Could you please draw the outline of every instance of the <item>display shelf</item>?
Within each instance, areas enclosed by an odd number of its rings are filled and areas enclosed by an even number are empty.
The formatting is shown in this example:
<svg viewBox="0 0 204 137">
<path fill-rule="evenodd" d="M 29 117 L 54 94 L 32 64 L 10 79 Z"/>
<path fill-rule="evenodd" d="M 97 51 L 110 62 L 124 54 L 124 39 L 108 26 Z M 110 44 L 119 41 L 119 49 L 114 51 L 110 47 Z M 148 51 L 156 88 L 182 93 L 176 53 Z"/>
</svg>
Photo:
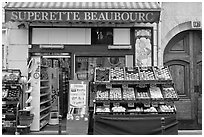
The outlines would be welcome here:
<svg viewBox="0 0 204 137">
<path fill-rule="evenodd" d="M 48 92 L 47 93 L 43 93 L 39 96 L 41 97 L 46 96 L 51 94 Z"/>
<path fill-rule="evenodd" d="M 50 115 L 50 113 L 49 113 L 42 115 L 40 118 L 40 120 L 42 120 L 46 118 L 46 117 Z"/>
<path fill-rule="evenodd" d="M 45 122 L 44 124 L 40 126 L 40 130 L 41 129 L 47 125 L 48 123 L 49 122 Z"/>
<path fill-rule="evenodd" d="M 49 80 L 41 80 L 41 82 L 49 82 Z"/>
<path fill-rule="evenodd" d="M 40 105 L 42 105 L 51 101 L 50 98 L 49 100 L 42 101 L 41 100 Z"/>
<path fill-rule="evenodd" d="M 51 88 L 48 86 L 43 86 L 45 87 L 40 87 L 41 90 Z"/>
<path fill-rule="evenodd" d="M 41 109 L 40 112 L 42 112 L 51 108 L 51 106 L 48 106 L 48 107 Z"/>
<path fill-rule="evenodd" d="M 45 63 L 45 59 L 40 56 L 33 56 L 32 59 L 35 60 L 35 64 L 33 64 L 33 70 L 31 74 L 32 78 L 31 83 L 32 88 L 33 86 L 33 92 L 31 92 L 31 94 L 33 98 L 31 104 L 34 108 L 31 112 L 35 114 L 34 117 L 33 121 L 30 127 L 30 130 L 33 131 L 40 131 L 41 127 L 41 119 L 45 116 L 49 115 L 50 113 L 51 93 L 50 80 L 48 74 L 48 73 L 51 69 L 47 64 L 43 64 Z M 46 110 L 46 115 L 41 116 L 43 115 L 41 114 L 45 112 Z M 49 118 L 45 118 L 46 122 L 48 122 Z"/>
<path fill-rule="evenodd" d="M 173 87 L 175 86 L 173 82 L 168 68 L 148 67 L 144 67 L 126 68 L 126 67 L 122 69 L 118 68 L 100 69 L 105 71 L 109 70 L 109 76 L 104 80 L 100 73 L 93 75 L 96 77 L 92 83 L 93 85 L 93 93 L 94 101 L 93 99 L 94 113 L 94 120 L 97 124 L 96 116 L 98 116 L 102 119 L 108 117 L 112 119 L 111 117 L 118 116 L 122 116 L 123 124 L 127 124 L 130 120 L 124 120 L 133 117 L 137 119 L 142 116 L 143 117 L 149 117 L 153 119 L 154 116 L 160 118 L 164 116 L 168 116 L 169 115 L 173 117 L 176 113 L 176 108 L 173 102 L 179 100 L 176 92 Z M 118 123 L 121 120 L 115 119 Z M 102 71 L 96 71 L 95 69 L 95 73 L 100 72 Z M 136 125 L 138 123 L 133 123 Z M 110 78 L 108 82 L 108 78 Z M 141 122 L 143 121 L 141 118 Z"/>
</svg>

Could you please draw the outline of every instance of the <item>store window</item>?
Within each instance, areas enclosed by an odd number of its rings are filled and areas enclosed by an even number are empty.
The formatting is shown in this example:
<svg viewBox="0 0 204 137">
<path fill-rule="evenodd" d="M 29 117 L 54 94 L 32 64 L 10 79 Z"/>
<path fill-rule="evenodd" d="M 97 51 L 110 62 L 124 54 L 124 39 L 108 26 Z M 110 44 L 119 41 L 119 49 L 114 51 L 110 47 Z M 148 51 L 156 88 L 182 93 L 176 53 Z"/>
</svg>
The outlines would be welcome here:
<svg viewBox="0 0 204 137">
<path fill-rule="evenodd" d="M 76 61 L 75 70 L 77 79 L 82 80 L 91 80 L 93 79 L 94 69 L 96 67 L 125 67 L 125 57 L 113 56 L 115 57 L 76 57 Z"/>
<path fill-rule="evenodd" d="M 152 66 L 153 64 L 153 44 L 152 39 L 153 41 L 152 33 L 152 29 L 150 28 L 142 28 L 144 29 L 139 28 L 137 29 L 135 29 L 135 60 L 136 66 Z"/>
<path fill-rule="evenodd" d="M 91 31 L 91 44 L 96 45 L 113 45 L 113 28 L 92 28 Z"/>
</svg>

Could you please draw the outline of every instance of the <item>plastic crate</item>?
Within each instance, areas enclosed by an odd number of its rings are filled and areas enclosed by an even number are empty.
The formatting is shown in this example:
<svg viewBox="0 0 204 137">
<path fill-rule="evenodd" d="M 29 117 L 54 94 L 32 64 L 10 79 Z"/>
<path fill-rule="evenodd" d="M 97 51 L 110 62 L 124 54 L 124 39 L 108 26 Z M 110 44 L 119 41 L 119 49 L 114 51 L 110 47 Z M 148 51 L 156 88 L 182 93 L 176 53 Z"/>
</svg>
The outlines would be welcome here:
<svg viewBox="0 0 204 137">
<path fill-rule="evenodd" d="M 32 123 L 34 115 L 35 114 L 30 114 L 32 115 L 26 116 L 25 115 L 19 116 L 19 119 L 20 125 L 24 126 L 28 126 Z"/>
</svg>

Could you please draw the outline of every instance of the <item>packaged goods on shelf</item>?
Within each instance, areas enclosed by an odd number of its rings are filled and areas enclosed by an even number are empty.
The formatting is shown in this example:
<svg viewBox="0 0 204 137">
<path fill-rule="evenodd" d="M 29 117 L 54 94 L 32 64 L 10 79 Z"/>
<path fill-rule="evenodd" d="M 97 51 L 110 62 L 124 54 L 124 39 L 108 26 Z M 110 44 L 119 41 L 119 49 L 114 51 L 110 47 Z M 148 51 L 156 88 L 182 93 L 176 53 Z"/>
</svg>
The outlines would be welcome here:
<svg viewBox="0 0 204 137">
<path fill-rule="evenodd" d="M 125 79 L 124 72 L 124 68 L 121 68 L 117 67 L 115 68 L 111 68 L 110 70 L 110 74 L 111 80 L 124 80 Z"/>
<path fill-rule="evenodd" d="M 163 96 L 159 87 L 153 86 L 149 88 L 150 93 L 151 97 L 151 98 L 156 99 L 163 98 Z"/>
</svg>

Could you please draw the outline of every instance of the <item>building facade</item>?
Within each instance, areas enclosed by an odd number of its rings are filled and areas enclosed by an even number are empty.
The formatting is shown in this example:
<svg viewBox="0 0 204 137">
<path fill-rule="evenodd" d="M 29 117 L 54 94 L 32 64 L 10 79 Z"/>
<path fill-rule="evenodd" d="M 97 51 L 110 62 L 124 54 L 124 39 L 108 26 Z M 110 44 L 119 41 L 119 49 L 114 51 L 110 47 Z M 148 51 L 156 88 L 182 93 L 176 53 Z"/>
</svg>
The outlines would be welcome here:
<svg viewBox="0 0 204 137">
<path fill-rule="evenodd" d="M 30 57 L 36 55 L 69 57 L 67 61 L 68 62 L 70 79 L 76 78 L 78 74 L 84 73 L 88 73 L 87 80 L 91 79 L 93 67 L 101 66 L 105 67 L 114 66 L 161 66 L 166 65 L 170 68 L 174 82 L 180 98 L 176 105 L 178 109 L 178 119 L 182 121 L 193 121 L 193 128 L 202 123 L 201 120 L 201 99 L 202 79 L 201 75 L 202 71 L 202 41 L 201 27 L 202 21 L 202 3 L 179 3 L 167 2 L 160 3 L 154 2 L 148 3 L 132 2 L 98 3 L 65 3 L 54 2 L 52 3 L 40 3 L 12 2 L 7 4 L 5 8 L 6 12 L 7 40 L 8 53 L 6 63 L 8 68 L 20 68 L 23 75 L 27 76 L 27 63 Z"/>
</svg>

